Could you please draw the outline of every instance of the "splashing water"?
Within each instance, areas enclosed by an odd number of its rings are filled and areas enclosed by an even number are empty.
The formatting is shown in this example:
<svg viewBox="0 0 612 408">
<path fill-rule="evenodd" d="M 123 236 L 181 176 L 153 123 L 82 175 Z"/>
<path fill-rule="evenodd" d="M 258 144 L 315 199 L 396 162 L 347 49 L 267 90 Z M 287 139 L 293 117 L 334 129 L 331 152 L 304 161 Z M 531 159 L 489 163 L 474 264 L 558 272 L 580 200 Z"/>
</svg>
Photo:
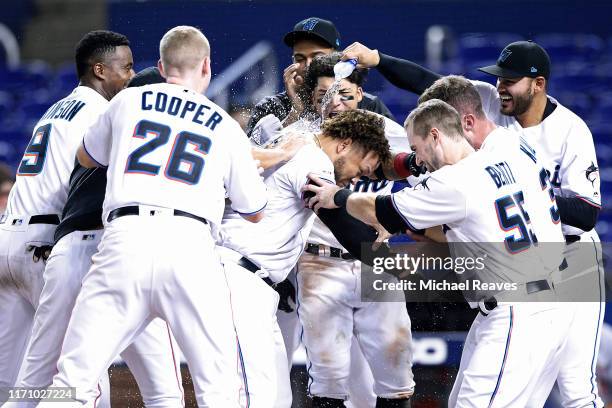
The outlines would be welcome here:
<svg viewBox="0 0 612 408">
<path fill-rule="evenodd" d="M 335 95 L 337 95 L 341 86 L 341 79 L 336 79 L 330 88 L 326 92 L 322 100 L 321 106 L 321 110 L 320 114 L 322 120 L 325 120 L 327 113 L 328 115 L 327 109 Z"/>
</svg>

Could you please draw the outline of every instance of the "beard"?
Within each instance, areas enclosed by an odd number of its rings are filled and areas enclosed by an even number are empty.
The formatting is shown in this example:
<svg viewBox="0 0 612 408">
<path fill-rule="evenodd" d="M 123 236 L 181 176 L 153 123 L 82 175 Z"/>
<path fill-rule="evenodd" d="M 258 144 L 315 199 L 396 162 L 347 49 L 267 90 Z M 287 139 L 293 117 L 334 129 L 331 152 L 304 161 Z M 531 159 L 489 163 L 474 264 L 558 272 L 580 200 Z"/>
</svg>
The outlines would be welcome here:
<svg viewBox="0 0 612 408">
<path fill-rule="evenodd" d="M 334 168 L 334 173 L 336 184 L 343 187 L 350 182 L 350 178 L 347 178 L 344 172 L 346 161 L 345 157 L 339 157 L 333 162 Z"/>
<path fill-rule="evenodd" d="M 509 111 L 504 111 L 502 107 L 501 114 L 508 116 L 518 116 L 524 114 L 528 110 L 532 103 L 534 95 L 530 89 L 527 93 L 520 95 L 513 95 L 512 98 L 513 105 L 513 109 Z"/>
</svg>

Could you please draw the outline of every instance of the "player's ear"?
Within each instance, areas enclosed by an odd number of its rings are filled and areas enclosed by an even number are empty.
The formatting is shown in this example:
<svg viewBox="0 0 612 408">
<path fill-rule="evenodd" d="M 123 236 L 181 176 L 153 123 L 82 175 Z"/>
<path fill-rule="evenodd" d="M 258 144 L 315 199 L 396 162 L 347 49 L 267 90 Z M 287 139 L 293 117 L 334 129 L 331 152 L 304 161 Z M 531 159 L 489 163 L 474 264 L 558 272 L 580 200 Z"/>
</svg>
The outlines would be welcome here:
<svg viewBox="0 0 612 408">
<path fill-rule="evenodd" d="M 347 139 L 340 141 L 337 146 L 337 153 L 340 153 L 344 151 L 348 151 L 350 148 L 352 144 L 352 139 Z"/>
<path fill-rule="evenodd" d="M 438 128 L 432 127 L 430 131 L 430 135 L 432 136 L 434 143 L 437 143 L 440 136 L 440 132 L 439 132 Z"/>
<path fill-rule="evenodd" d="M 211 75 L 210 58 L 209 56 L 206 56 L 203 61 L 202 68 L 202 72 L 203 76 Z"/>
<path fill-rule="evenodd" d="M 357 102 L 361 102 L 363 98 L 363 91 L 361 87 L 357 87 L 356 98 Z"/>
<path fill-rule="evenodd" d="M 157 63 L 157 67 L 162 77 L 166 78 L 166 76 L 161 59 L 159 59 Z"/>
<path fill-rule="evenodd" d="M 104 65 L 102 62 L 98 62 L 92 65 L 92 72 L 95 78 L 102 80 L 106 79 L 105 78 L 105 72 Z"/>
<path fill-rule="evenodd" d="M 463 130 L 466 132 L 470 132 L 474 130 L 475 117 L 471 114 L 467 114 L 462 117 L 462 122 Z"/>
<path fill-rule="evenodd" d="M 539 76 L 534 79 L 533 84 L 534 82 L 534 93 L 543 92 L 545 92 L 546 86 L 546 80 L 543 76 Z"/>
</svg>

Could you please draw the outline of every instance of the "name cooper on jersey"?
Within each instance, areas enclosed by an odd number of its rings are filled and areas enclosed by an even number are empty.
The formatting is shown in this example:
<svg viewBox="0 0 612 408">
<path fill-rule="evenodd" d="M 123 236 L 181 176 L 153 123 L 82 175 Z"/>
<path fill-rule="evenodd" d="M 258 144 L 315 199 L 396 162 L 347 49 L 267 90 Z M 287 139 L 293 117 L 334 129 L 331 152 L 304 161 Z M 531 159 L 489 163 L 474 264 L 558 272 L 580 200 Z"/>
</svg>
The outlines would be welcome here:
<svg viewBox="0 0 612 408">
<path fill-rule="evenodd" d="M 184 99 L 174 96 L 170 98 L 164 92 L 143 91 L 141 101 L 141 107 L 143 111 L 152 110 L 174 116 L 178 116 L 183 120 L 187 114 L 194 116 L 190 119 L 195 123 L 206 126 L 212 131 L 221 122 L 223 118 L 218 112 L 214 111 L 210 112 L 211 107 L 203 104 Z"/>
</svg>

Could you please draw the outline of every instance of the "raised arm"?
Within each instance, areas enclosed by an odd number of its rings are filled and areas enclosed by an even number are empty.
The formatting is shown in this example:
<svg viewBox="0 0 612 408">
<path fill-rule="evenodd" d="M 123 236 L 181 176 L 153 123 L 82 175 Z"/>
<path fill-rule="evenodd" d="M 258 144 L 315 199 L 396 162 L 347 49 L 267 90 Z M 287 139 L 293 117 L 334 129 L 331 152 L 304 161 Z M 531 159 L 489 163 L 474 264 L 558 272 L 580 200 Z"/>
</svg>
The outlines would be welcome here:
<svg viewBox="0 0 612 408">
<path fill-rule="evenodd" d="M 377 50 L 373 50 L 356 41 L 344 50 L 342 58 L 344 60 L 354 58 L 358 60 L 358 67 L 367 68 L 371 68 L 375 67 L 387 80 L 397 87 L 420 95 L 422 93 L 441 76 L 413 62 L 406 60 L 394 57 L 381 53 Z"/>
</svg>

